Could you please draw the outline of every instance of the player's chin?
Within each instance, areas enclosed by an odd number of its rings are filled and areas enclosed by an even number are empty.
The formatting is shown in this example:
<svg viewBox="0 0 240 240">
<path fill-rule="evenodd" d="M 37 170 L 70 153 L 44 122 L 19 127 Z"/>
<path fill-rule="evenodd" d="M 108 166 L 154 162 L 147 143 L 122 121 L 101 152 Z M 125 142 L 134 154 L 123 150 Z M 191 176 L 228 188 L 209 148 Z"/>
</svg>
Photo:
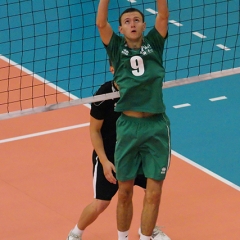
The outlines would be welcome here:
<svg viewBox="0 0 240 240">
<path fill-rule="evenodd" d="M 139 34 L 134 32 L 135 33 L 131 33 L 129 39 L 133 40 L 131 41 L 136 41 L 140 39 L 141 38 L 141 34 L 139 37 Z"/>
</svg>

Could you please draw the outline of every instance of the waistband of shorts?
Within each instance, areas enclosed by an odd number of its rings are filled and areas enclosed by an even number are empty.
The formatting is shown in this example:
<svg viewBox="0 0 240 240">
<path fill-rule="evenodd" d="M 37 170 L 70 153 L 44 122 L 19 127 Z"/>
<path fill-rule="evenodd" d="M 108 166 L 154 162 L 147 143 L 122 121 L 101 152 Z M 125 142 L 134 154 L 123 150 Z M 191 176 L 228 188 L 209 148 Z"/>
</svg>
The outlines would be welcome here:
<svg viewBox="0 0 240 240">
<path fill-rule="evenodd" d="M 123 120 L 125 120 L 137 123 L 139 122 L 140 123 L 152 121 L 156 121 L 156 119 L 161 119 L 163 118 L 163 114 L 165 113 L 158 113 L 148 117 L 140 118 L 129 116 L 128 116 L 123 113 L 122 112 L 120 118 Z"/>
</svg>

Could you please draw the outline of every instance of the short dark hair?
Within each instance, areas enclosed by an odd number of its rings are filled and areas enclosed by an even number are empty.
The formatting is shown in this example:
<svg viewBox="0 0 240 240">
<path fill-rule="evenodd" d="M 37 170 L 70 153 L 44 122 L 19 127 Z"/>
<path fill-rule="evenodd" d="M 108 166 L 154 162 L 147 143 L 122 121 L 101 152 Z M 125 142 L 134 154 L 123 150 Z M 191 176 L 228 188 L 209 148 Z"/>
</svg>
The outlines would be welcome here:
<svg viewBox="0 0 240 240">
<path fill-rule="evenodd" d="M 139 10 L 135 8 L 128 8 L 122 12 L 119 18 L 119 26 L 121 26 L 121 19 L 123 14 L 131 12 L 137 12 L 141 14 L 143 22 L 144 22 L 144 14 Z"/>
</svg>

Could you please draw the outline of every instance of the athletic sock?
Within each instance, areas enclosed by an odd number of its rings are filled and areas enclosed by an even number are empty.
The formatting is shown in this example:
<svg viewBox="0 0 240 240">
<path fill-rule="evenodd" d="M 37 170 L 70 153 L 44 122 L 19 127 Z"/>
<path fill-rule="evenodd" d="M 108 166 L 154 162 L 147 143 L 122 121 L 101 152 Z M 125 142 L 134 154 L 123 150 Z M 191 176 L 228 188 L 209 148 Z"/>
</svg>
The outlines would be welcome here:
<svg viewBox="0 0 240 240">
<path fill-rule="evenodd" d="M 140 240 L 151 240 L 151 236 L 146 236 L 141 233 L 140 238 Z"/>
<path fill-rule="evenodd" d="M 128 240 L 128 231 L 123 231 L 125 232 L 118 231 L 118 240 Z"/>
<path fill-rule="evenodd" d="M 84 231 L 85 230 L 80 230 L 77 225 L 76 223 L 76 225 L 72 231 L 73 234 L 80 236 L 82 236 L 82 235 Z"/>
</svg>

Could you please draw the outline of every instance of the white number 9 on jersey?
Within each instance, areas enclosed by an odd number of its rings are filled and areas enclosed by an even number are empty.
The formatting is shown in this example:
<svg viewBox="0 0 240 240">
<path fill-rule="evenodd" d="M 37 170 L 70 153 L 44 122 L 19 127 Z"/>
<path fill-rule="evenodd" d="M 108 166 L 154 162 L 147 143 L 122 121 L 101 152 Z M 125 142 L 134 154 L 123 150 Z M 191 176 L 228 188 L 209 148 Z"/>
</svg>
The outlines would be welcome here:
<svg viewBox="0 0 240 240">
<path fill-rule="evenodd" d="M 145 70 L 144 69 L 143 59 L 139 56 L 134 56 L 130 59 L 130 63 L 133 70 L 132 71 L 133 75 L 138 76 L 144 75 L 143 74 Z"/>
</svg>

